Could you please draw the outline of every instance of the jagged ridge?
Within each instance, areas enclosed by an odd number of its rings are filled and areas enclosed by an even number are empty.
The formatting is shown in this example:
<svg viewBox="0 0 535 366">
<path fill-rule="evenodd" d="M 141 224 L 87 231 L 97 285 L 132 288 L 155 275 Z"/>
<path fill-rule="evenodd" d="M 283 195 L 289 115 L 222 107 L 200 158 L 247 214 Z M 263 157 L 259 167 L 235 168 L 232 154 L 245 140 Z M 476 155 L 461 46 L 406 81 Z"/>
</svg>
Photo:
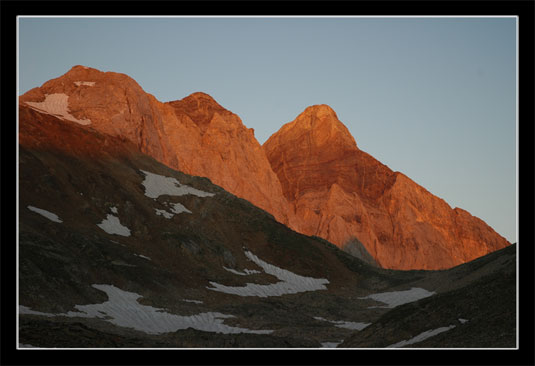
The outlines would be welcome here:
<svg viewBox="0 0 535 366">
<path fill-rule="evenodd" d="M 19 98 L 22 105 L 50 113 L 77 124 L 82 128 L 94 129 L 102 133 L 123 138 L 133 143 L 142 152 L 171 167 L 193 175 L 205 176 L 228 191 L 249 201 L 272 214 L 278 221 L 299 232 L 324 238 L 342 247 L 356 238 L 382 267 L 404 269 L 435 269 L 451 267 L 508 245 L 507 241 L 482 221 L 459 209 L 452 210 L 446 202 L 428 192 L 401 173 L 395 172 L 358 148 L 355 140 L 333 110 L 327 105 L 310 106 L 293 121 L 285 125 L 261 146 L 255 138 L 252 130 L 245 127 L 238 116 L 222 107 L 208 94 L 197 92 L 181 100 L 163 103 L 144 91 L 133 79 L 123 74 L 104 72 L 82 66 L 76 66 L 64 75 L 29 91 Z M 69 144 L 59 138 L 57 144 Z"/>
</svg>

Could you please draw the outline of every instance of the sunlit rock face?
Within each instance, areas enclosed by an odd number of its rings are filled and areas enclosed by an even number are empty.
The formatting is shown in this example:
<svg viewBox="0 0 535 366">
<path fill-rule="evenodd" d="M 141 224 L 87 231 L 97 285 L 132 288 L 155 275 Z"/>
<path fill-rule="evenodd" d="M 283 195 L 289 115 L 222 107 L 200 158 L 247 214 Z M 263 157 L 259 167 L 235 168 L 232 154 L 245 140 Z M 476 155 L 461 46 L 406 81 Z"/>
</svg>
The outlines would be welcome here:
<svg viewBox="0 0 535 366">
<path fill-rule="evenodd" d="M 44 108 L 52 115 L 58 110 L 56 101 L 64 102 L 69 115 L 64 115 L 64 119 L 81 124 L 79 120 L 89 127 L 113 136 L 120 136 L 134 143 L 141 151 L 150 155 L 161 161 L 165 159 L 168 146 L 165 136 L 161 136 L 162 126 L 161 119 L 155 112 L 149 96 L 133 79 L 126 75 L 112 72 L 102 72 L 95 69 L 82 66 L 74 66 L 70 71 L 59 77 L 48 81 L 40 87 L 32 89 L 20 97 L 21 104 L 25 104 L 35 109 L 42 109 L 43 103 L 48 101 L 52 108 Z"/>
<path fill-rule="evenodd" d="M 208 177 L 213 183 L 269 212 L 281 223 L 288 224 L 294 215 L 283 196 L 279 180 L 272 170 L 261 146 L 254 136 L 254 131 L 245 127 L 237 115 L 223 108 L 209 94 L 195 93 L 181 100 L 163 103 L 144 91 L 133 79 L 126 75 L 112 72 L 105 72 L 82 66 L 75 66 L 65 74 L 25 93 L 20 99 L 20 103 L 35 109 L 113 136 L 118 136 L 134 143 L 140 151 L 171 167 L 192 175 Z"/>
<path fill-rule="evenodd" d="M 75 66 L 65 74 L 29 91 L 20 97 L 21 118 L 32 118 L 32 112 L 45 113 L 71 123 L 81 129 L 90 129 L 131 142 L 135 148 L 170 167 L 192 175 L 208 177 L 212 182 L 272 214 L 276 220 L 301 233 L 318 236 L 355 253 L 354 243 L 360 243 L 377 264 L 385 268 L 406 269 L 438 269 L 452 267 L 508 245 L 507 241 L 482 221 L 461 209 L 453 209 L 443 200 L 433 195 L 401 173 L 395 172 L 358 148 L 355 140 L 333 110 L 327 105 L 310 106 L 293 121 L 286 124 L 262 146 L 237 115 L 227 110 L 206 93 L 194 93 L 181 100 L 163 103 L 147 93 L 130 76 L 112 72 L 105 72 L 82 66 Z M 55 126 L 37 133 L 47 134 L 47 141 L 55 148 L 99 158 L 128 153 L 121 144 L 104 151 L 89 140 L 80 145 L 63 135 L 64 126 Z M 30 124 L 21 129 L 18 142 L 27 146 L 44 143 L 35 135 L 36 127 Z M 88 137 L 82 133 L 78 139 L 83 140 Z M 105 143 L 112 143 L 103 137 Z"/>
<path fill-rule="evenodd" d="M 235 114 L 223 108 L 209 95 L 198 92 L 178 101 L 166 103 L 164 108 L 171 108 L 174 116 L 165 119 L 164 128 L 178 160 L 177 168 L 189 174 L 208 177 L 214 183 L 234 194 L 249 201 L 272 214 L 280 222 L 288 224 L 292 217 L 292 213 L 282 193 L 281 184 L 272 169 L 261 146 L 254 136 L 254 131 L 245 127 L 240 118 Z"/>
<path fill-rule="evenodd" d="M 453 209 L 443 200 L 433 195 L 401 173 L 393 171 L 360 149 L 346 127 L 339 121 L 335 112 L 327 105 L 315 105 L 308 108 L 293 121 L 286 124 L 266 141 L 263 147 L 274 171 L 280 179 L 285 197 L 295 210 L 297 223 L 293 228 L 305 234 L 319 236 L 343 248 L 356 237 L 380 266 L 387 268 L 404 269 L 440 269 L 452 267 L 504 247 L 509 243 L 481 220 L 460 209 Z"/>
</svg>

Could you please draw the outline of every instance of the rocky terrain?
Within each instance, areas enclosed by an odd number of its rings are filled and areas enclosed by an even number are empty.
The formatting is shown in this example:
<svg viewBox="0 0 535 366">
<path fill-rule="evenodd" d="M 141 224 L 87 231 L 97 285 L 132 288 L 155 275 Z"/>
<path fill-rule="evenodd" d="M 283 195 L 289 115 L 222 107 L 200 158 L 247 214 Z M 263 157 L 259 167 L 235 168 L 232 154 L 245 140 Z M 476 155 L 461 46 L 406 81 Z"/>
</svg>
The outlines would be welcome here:
<svg viewBox="0 0 535 366">
<path fill-rule="evenodd" d="M 265 142 L 264 147 L 269 160 L 281 183 L 285 197 L 293 207 L 300 221 L 296 231 L 324 238 L 342 248 L 358 239 L 381 267 L 397 269 L 445 269 L 471 260 L 509 245 L 507 241 L 481 220 L 458 208 L 453 209 L 443 200 L 433 195 L 400 172 L 394 172 L 365 152 L 361 151 L 345 126 L 339 121 L 335 112 L 328 105 L 317 105 L 308 108 L 293 121 L 285 125 Z"/>
<path fill-rule="evenodd" d="M 466 264 L 442 271 L 403 271 L 381 268 L 350 255 L 324 239 L 299 233 L 285 226 L 270 213 L 214 184 L 207 178 L 190 175 L 163 164 L 151 155 L 169 151 L 127 136 L 98 130 L 98 107 L 93 116 L 70 105 L 67 111 L 60 97 L 51 106 L 20 104 L 19 115 L 19 342 L 20 347 L 203 348 L 242 348 L 399 347 L 515 347 L 515 314 L 516 246 L 512 245 Z M 141 137 L 151 133 L 146 127 L 148 115 L 143 115 L 140 124 Z M 189 112 L 187 106 L 168 106 Z"/>
<path fill-rule="evenodd" d="M 262 146 L 255 139 L 253 130 L 246 127 L 237 115 L 225 109 L 206 93 L 195 93 L 181 100 L 163 103 L 144 91 L 133 79 L 123 74 L 101 71 L 83 66 L 75 66 L 67 73 L 25 93 L 20 99 L 21 106 L 74 123 L 77 127 L 129 141 L 136 150 L 169 167 L 191 175 L 207 177 L 212 183 L 270 213 L 277 221 L 298 232 L 323 238 L 372 265 L 393 269 L 447 269 L 510 245 L 507 241 L 481 220 L 458 208 L 452 209 L 446 202 L 432 194 L 401 173 L 395 172 L 358 148 L 355 140 L 330 107 L 323 105 L 309 107 L 292 122 L 285 125 Z"/>
<path fill-rule="evenodd" d="M 207 94 L 195 93 L 179 101 L 163 103 L 144 91 L 133 79 L 126 75 L 112 72 L 104 72 L 83 66 L 75 66 L 65 74 L 25 93 L 20 99 L 21 103 L 38 110 L 49 111 L 64 118 L 79 123 L 81 119 L 89 127 L 102 133 L 123 138 L 133 143 L 139 150 L 170 167 L 189 174 L 208 177 L 212 182 L 270 212 L 280 222 L 288 225 L 288 205 L 282 194 L 281 186 L 252 130 L 245 127 L 237 115 L 226 110 Z M 62 108 L 57 107 L 63 101 Z M 70 118 L 66 113 L 68 107 Z"/>
</svg>

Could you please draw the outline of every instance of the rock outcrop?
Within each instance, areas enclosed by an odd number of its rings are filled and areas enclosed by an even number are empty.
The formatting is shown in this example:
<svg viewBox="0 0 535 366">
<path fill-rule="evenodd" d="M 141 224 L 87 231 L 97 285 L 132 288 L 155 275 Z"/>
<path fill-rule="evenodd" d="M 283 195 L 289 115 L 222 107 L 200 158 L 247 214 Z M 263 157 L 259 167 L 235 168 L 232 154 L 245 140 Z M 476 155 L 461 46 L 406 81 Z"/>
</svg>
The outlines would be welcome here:
<svg viewBox="0 0 535 366">
<path fill-rule="evenodd" d="M 208 177 L 216 184 L 236 195 L 249 201 L 270 213 L 280 222 L 289 225 L 292 221 L 292 213 L 282 193 L 281 184 L 273 171 L 261 146 L 255 138 L 253 129 L 246 128 L 238 116 L 222 107 L 209 95 L 198 92 L 178 101 L 166 103 L 163 107 L 173 109 L 174 116 L 165 119 L 164 132 L 171 144 L 178 163 L 171 166 L 189 174 Z"/>
<path fill-rule="evenodd" d="M 325 105 L 316 105 L 308 108 L 293 121 L 285 125 L 267 140 L 263 146 L 267 156 L 282 185 L 284 195 L 294 208 L 298 222 L 296 230 L 309 235 L 315 235 L 326 239 L 343 248 L 358 239 L 379 265 L 386 268 L 405 269 L 444 269 L 466 262 L 510 244 L 481 220 L 458 208 L 453 209 L 443 200 L 433 195 L 401 173 L 395 172 L 358 148 L 356 142 L 331 108 Z"/>
<path fill-rule="evenodd" d="M 20 97 L 21 105 L 72 123 L 83 129 L 90 129 L 131 142 L 143 153 L 170 167 L 192 175 L 208 177 L 212 182 L 272 214 L 276 220 L 301 233 L 319 236 L 362 258 L 386 268 L 407 269 L 438 269 L 452 267 L 508 245 L 507 241 L 482 221 L 459 209 L 451 209 L 446 202 L 434 196 L 402 174 L 392 170 L 358 148 L 354 139 L 329 106 L 317 105 L 308 108 L 292 122 L 285 125 L 262 146 L 256 140 L 253 130 L 246 127 L 238 116 L 222 107 L 209 94 L 195 93 L 181 100 L 163 103 L 144 91 L 132 78 L 123 74 L 101 71 L 83 66 L 76 66 L 64 75 L 29 91 Z M 48 139 L 74 151 L 79 148 L 59 134 Z M 20 137 L 21 141 L 32 142 L 30 133 Z M 100 154 L 96 145 L 92 154 Z"/>
<path fill-rule="evenodd" d="M 144 91 L 133 79 L 126 75 L 112 72 L 104 72 L 83 66 L 75 66 L 65 74 L 25 93 L 19 100 L 22 104 L 112 136 L 118 136 L 134 143 L 142 152 L 171 167 L 192 175 L 208 177 L 213 183 L 269 212 L 282 224 L 291 224 L 291 212 L 282 194 L 281 186 L 252 130 L 245 127 L 237 115 L 223 108 L 209 94 L 195 93 L 181 100 L 163 103 Z"/>
</svg>

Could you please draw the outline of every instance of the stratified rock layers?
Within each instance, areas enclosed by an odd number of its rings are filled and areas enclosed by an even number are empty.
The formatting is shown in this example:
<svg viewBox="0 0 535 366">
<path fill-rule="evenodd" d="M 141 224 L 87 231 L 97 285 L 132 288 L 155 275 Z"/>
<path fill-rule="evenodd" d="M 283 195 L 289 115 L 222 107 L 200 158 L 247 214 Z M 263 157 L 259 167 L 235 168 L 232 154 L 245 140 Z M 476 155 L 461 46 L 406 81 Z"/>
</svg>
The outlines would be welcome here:
<svg viewBox="0 0 535 366">
<path fill-rule="evenodd" d="M 105 72 L 82 66 L 76 66 L 64 75 L 29 91 L 20 98 L 21 104 L 75 123 L 81 128 L 89 128 L 130 141 L 142 152 L 171 167 L 189 174 L 208 177 L 213 183 L 269 212 L 280 222 L 299 232 L 324 238 L 343 248 L 358 239 L 375 260 L 383 267 L 401 269 L 436 269 L 452 267 L 508 245 L 506 241 L 482 221 L 459 209 L 452 210 L 444 201 L 434 196 L 402 174 L 391 170 L 357 147 L 354 139 L 330 107 L 323 105 L 309 107 L 292 122 L 285 125 L 262 146 L 255 139 L 253 130 L 245 127 L 237 115 L 225 109 L 206 93 L 195 93 L 181 100 L 163 103 L 144 91 L 133 79 L 124 74 Z M 57 136 L 58 144 L 69 144 L 68 140 Z"/>
<path fill-rule="evenodd" d="M 382 267 L 400 269 L 440 269 L 452 267 L 504 247 L 510 244 L 481 220 L 458 208 L 453 209 L 443 200 L 433 195 L 401 173 L 393 171 L 366 153 L 360 150 L 347 129 L 338 119 L 335 112 L 327 105 L 316 105 L 308 108 L 293 121 L 285 125 L 267 140 L 263 147 L 270 162 L 282 185 L 284 195 L 294 208 L 298 222 L 296 230 L 306 234 L 320 236 L 343 248 L 356 237 Z"/>
</svg>

